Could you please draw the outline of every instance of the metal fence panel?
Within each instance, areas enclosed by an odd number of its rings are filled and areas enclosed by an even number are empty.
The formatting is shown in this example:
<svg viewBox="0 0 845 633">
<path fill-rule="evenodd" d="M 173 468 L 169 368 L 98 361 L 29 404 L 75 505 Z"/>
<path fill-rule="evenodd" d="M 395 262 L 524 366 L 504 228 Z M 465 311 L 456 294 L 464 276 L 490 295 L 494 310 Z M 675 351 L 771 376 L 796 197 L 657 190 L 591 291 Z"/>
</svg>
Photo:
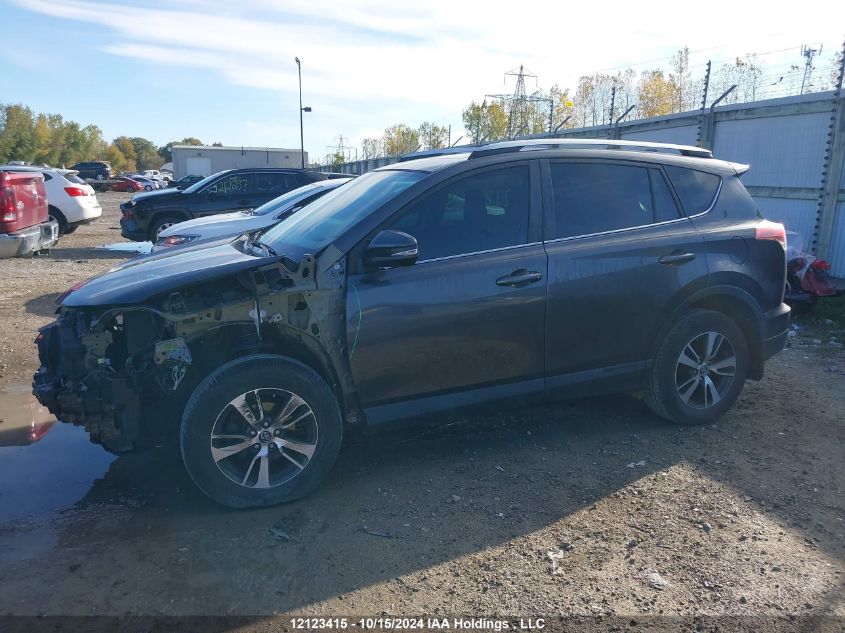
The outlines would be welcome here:
<svg viewBox="0 0 845 633">
<path fill-rule="evenodd" d="M 831 263 L 831 275 L 838 277 L 845 277 L 845 202 L 840 202 L 837 206 L 837 212 L 836 219 L 833 230 L 833 238 L 831 244 L 830 265 Z"/>
<path fill-rule="evenodd" d="M 786 116 L 766 117 L 717 122 L 716 127 L 714 155 L 721 159 L 750 164 L 753 168 L 742 178 L 745 184 L 750 186 L 819 187 L 830 118 L 829 113 L 811 113 Z"/>
<path fill-rule="evenodd" d="M 695 145 L 697 137 L 698 130 L 697 126 L 690 125 L 661 129 L 655 129 L 632 132 L 626 132 L 624 127 L 621 132 L 621 138 L 625 140 L 632 140 L 691 145 Z"/>
</svg>

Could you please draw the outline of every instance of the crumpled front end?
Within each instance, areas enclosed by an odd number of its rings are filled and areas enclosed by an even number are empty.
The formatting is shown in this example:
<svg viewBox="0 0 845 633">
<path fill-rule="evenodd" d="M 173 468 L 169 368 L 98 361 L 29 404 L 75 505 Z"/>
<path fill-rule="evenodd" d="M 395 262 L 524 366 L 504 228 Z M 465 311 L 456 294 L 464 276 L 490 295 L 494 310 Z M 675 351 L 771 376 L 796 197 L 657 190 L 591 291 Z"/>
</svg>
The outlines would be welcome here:
<svg viewBox="0 0 845 633">
<path fill-rule="evenodd" d="M 110 333 L 91 333 L 90 328 L 93 316 L 85 311 L 65 310 L 56 321 L 40 329 L 36 339 L 41 367 L 34 376 L 33 392 L 39 402 L 61 421 L 84 426 L 94 441 L 115 452 L 124 452 L 132 449 L 138 434 L 140 411 L 140 399 L 137 387 L 129 375 L 116 372 L 105 353 L 115 337 Z"/>
<path fill-rule="evenodd" d="M 83 306 L 65 298 L 58 320 L 40 329 L 36 340 L 41 365 L 34 377 L 33 394 L 61 421 L 84 426 L 93 440 L 116 454 L 160 443 L 179 425 L 184 406 L 193 390 L 210 371 L 235 358 L 262 353 L 283 354 L 316 367 L 337 391 L 349 420 L 360 420 L 347 358 L 344 323 L 344 267 L 339 263 L 320 273 L 321 289 L 316 284 L 314 259 L 308 255 L 292 270 L 277 262 L 172 289 L 139 304 L 125 305 Z M 69 295 L 70 299 L 96 285 L 101 293 L 110 285 L 108 275 L 80 286 Z M 137 279 L 143 272 L 132 271 Z"/>
</svg>

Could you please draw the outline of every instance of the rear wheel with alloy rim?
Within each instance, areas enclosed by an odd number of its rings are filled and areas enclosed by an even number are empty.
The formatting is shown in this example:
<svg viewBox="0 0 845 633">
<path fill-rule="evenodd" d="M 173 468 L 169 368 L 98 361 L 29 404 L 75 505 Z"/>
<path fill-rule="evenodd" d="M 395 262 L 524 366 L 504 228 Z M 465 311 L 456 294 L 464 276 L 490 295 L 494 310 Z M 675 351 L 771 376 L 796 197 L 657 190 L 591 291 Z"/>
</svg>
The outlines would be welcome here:
<svg viewBox="0 0 845 633">
<path fill-rule="evenodd" d="M 217 502 L 234 507 L 265 506 L 298 499 L 314 489 L 330 470 L 337 456 L 342 436 L 342 423 L 336 400 L 330 388 L 314 370 L 299 362 L 280 356 L 260 355 L 232 361 L 212 373 L 197 387 L 186 406 L 182 421 L 180 439 L 183 460 L 191 476 L 200 489 Z"/>
<path fill-rule="evenodd" d="M 748 344 L 742 331 L 734 321 L 724 314 L 707 310 L 693 310 L 682 317 L 671 329 L 661 344 L 652 367 L 646 402 L 657 414 L 681 425 L 702 424 L 716 420 L 732 406 L 741 392 L 748 370 Z"/>
</svg>

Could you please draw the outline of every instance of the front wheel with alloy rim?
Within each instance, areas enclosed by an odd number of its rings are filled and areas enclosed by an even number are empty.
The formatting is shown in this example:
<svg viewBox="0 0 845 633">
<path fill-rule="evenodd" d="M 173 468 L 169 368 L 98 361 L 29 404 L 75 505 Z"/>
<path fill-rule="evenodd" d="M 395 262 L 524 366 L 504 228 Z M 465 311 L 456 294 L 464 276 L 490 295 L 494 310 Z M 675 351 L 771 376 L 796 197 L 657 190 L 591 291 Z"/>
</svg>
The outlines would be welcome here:
<svg viewBox="0 0 845 633">
<path fill-rule="evenodd" d="M 684 425 L 702 424 L 715 421 L 733 405 L 742 390 L 748 371 L 748 344 L 742 331 L 734 321 L 723 313 L 707 310 L 692 310 L 676 322 L 662 342 L 654 360 L 650 375 L 646 402 L 655 413 L 677 424 Z"/>
<path fill-rule="evenodd" d="M 289 358 L 271 355 L 255 355 L 229 362 L 213 372 L 195 389 L 186 406 L 181 423 L 180 442 L 183 460 L 192 479 L 207 496 L 224 505 L 238 507 L 268 506 L 301 498 L 318 486 L 331 469 L 336 459 L 342 439 L 342 422 L 337 402 L 331 389 L 317 372 L 302 363 Z"/>
</svg>

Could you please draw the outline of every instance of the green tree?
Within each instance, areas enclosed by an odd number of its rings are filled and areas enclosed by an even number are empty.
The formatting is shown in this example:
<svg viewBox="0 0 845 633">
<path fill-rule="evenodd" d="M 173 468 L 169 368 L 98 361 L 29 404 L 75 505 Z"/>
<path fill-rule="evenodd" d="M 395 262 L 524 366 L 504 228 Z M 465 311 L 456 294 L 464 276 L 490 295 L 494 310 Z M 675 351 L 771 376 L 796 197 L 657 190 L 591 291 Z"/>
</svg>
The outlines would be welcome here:
<svg viewBox="0 0 845 633">
<path fill-rule="evenodd" d="M 156 169 L 163 164 L 156 147 L 151 141 L 141 137 L 131 137 L 131 141 L 135 151 L 135 157 L 137 169 L 142 171 L 148 169 Z"/>
<path fill-rule="evenodd" d="M 120 152 L 124 158 L 124 165 L 123 169 L 133 172 L 137 170 L 137 157 L 134 143 L 132 141 L 129 137 L 121 136 L 114 139 L 112 143 Z"/>
<path fill-rule="evenodd" d="M 0 130 L 0 161 L 5 162 L 12 160 L 32 161 L 36 158 L 37 150 L 34 119 L 32 110 L 19 104 L 3 106 L 2 125 L 2 130 Z"/>
<path fill-rule="evenodd" d="M 159 147 L 157 151 L 163 162 L 172 162 L 172 156 L 171 147 L 174 145 L 192 145 L 196 146 L 205 145 L 202 141 L 194 137 L 187 137 L 179 141 L 173 141 L 168 143 L 163 146 Z"/>
</svg>

